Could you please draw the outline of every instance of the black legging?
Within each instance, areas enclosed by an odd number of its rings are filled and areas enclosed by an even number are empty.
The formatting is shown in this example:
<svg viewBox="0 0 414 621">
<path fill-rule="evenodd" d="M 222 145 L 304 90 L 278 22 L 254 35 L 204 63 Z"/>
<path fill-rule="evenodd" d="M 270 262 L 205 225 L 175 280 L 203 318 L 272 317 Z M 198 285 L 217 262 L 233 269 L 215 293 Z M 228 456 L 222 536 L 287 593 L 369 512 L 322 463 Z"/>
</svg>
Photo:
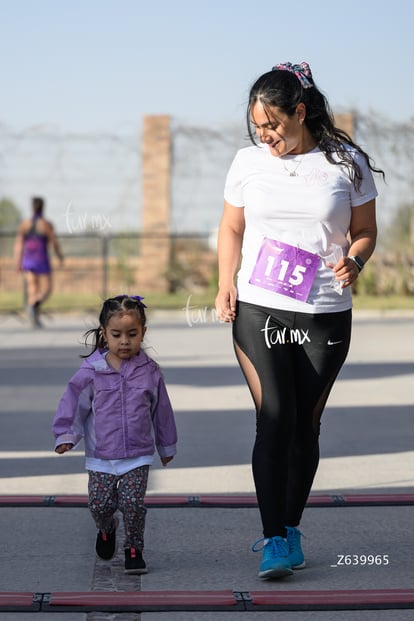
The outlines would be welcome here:
<svg viewBox="0 0 414 621">
<path fill-rule="evenodd" d="M 253 473 L 257 496 L 265 537 L 286 536 L 285 527 L 299 525 L 319 462 L 319 435 L 320 419 L 332 386 L 344 362 L 349 349 L 352 314 L 351 310 L 337 313 L 311 314 L 282 311 L 242 302 L 238 302 L 236 319 L 233 325 L 233 336 L 236 355 L 256 406 L 257 419 L 256 434 L 252 460 Z"/>
</svg>

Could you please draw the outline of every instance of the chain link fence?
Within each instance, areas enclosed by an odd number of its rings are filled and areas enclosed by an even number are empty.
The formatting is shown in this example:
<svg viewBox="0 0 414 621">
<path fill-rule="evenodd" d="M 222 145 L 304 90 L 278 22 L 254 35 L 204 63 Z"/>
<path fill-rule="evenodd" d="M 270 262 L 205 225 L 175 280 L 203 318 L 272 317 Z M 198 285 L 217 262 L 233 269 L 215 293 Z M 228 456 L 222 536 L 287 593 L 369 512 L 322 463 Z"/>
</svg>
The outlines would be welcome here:
<svg viewBox="0 0 414 621">
<path fill-rule="evenodd" d="M 46 217 L 53 222 L 66 258 L 63 269 L 54 264 L 55 291 L 75 295 L 93 291 L 100 296 L 141 287 L 146 271 L 139 258 L 143 237 L 141 231 L 141 132 L 138 126 L 121 131 L 96 134 L 69 134 L 47 126 L 27 128 L 19 132 L 0 124 L 0 199 L 9 199 L 26 218 L 32 194 L 44 196 L 46 200 Z M 192 127 L 171 120 L 172 154 L 171 209 L 168 238 L 170 259 L 165 277 L 171 292 L 186 288 L 191 291 L 210 286 L 215 277 L 215 238 L 222 210 L 224 178 L 237 148 L 247 145 L 246 132 L 241 123 L 222 128 Z M 406 247 L 387 248 L 386 226 L 401 204 L 413 204 L 414 119 L 400 124 L 372 113 L 355 113 L 355 139 L 373 158 L 377 166 L 385 169 L 387 180 L 385 184 L 378 178 L 378 218 L 380 226 L 378 250 L 359 281 L 360 290 L 369 294 L 414 293 L 413 243 Z M 17 276 L 13 260 L 14 228 L 8 231 L 0 224 L 0 293 L 2 297 L 21 291 L 22 279 Z"/>
<path fill-rule="evenodd" d="M 140 258 L 141 243 L 148 241 L 148 236 L 137 233 L 110 235 L 101 235 L 94 233 L 86 233 L 81 235 L 65 234 L 59 236 L 59 241 L 64 257 L 63 266 L 56 258 L 52 257 L 54 292 L 67 299 L 79 300 L 79 306 L 90 298 L 104 299 L 109 296 L 125 292 L 141 292 L 144 296 L 147 291 L 157 290 L 157 283 L 149 283 L 147 279 L 147 267 Z M 170 257 L 166 273 L 162 275 L 167 283 L 167 293 L 176 293 L 184 290 L 190 294 L 204 291 L 216 283 L 216 253 L 213 240 L 208 236 L 200 234 L 168 235 L 166 236 L 150 235 L 151 242 L 167 241 Z M 17 271 L 13 254 L 15 233 L 0 233 L 0 308 L 24 307 L 25 297 L 23 277 Z"/>
</svg>

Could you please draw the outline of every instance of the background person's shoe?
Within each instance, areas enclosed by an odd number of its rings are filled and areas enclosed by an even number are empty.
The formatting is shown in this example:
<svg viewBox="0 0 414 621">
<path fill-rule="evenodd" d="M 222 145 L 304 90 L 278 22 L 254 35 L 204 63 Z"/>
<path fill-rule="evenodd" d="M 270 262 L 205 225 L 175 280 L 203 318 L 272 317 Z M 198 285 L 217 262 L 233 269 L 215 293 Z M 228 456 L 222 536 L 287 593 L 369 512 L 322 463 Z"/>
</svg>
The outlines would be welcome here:
<svg viewBox="0 0 414 621">
<path fill-rule="evenodd" d="M 32 327 L 37 328 L 42 328 L 43 326 L 39 318 L 40 308 L 40 304 L 41 303 L 37 302 L 33 305 L 28 307 L 28 313 Z"/>
</svg>

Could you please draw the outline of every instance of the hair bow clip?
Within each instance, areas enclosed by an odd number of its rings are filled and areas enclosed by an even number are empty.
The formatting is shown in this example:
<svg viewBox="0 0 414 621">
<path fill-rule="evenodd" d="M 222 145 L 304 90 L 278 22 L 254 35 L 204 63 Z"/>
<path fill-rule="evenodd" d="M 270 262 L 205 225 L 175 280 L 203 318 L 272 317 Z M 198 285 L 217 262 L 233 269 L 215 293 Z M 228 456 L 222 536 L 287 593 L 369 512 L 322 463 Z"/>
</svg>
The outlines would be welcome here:
<svg viewBox="0 0 414 621">
<path fill-rule="evenodd" d="M 115 299 L 122 299 L 126 297 L 134 300 L 140 303 L 144 308 L 148 308 L 147 307 L 142 301 L 144 298 L 143 296 L 135 295 L 124 294 L 120 294 L 116 296 Z"/>
<path fill-rule="evenodd" d="M 129 296 L 129 297 L 141 303 L 143 307 L 147 308 L 147 306 L 141 301 L 145 298 L 143 296 L 135 295 L 134 295 Z"/>
</svg>

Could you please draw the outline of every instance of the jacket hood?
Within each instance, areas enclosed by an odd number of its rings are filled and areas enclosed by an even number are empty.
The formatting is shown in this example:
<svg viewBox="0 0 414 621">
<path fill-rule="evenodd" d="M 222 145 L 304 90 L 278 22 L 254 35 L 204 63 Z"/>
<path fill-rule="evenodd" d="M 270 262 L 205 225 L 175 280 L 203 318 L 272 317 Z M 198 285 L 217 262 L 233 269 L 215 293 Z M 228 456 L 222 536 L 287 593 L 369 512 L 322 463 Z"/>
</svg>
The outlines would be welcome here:
<svg viewBox="0 0 414 621">
<path fill-rule="evenodd" d="M 109 350 L 97 350 L 83 361 L 82 367 L 86 368 L 90 368 L 97 372 L 117 372 L 106 362 L 106 355 Z M 142 349 L 138 354 L 127 360 L 122 361 L 121 369 L 131 369 L 144 366 L 148 364 L 152 361 Z"/>
</svg>

